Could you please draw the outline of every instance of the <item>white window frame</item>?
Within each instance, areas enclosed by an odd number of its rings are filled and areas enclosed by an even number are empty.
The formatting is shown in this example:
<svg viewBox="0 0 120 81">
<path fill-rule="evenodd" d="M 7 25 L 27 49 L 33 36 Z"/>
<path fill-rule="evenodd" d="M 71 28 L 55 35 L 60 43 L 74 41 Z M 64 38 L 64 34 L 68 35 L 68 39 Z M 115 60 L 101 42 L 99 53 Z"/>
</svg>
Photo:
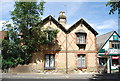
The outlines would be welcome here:
<svg viewBox="0 0 120 81">
<path fill-rule="evenodd" d="M 45 54 L 45 58 L 44 69 L 55 69 L 55 54 Z"/>
<path fill-rule="evenodd" d="M 86 68 L 86 55 L 84 54 L 78 54 L 78 66 L 77 64 L 78 68 Z"/>
<path fill-rule="evenodd" d="M 86 44 L 86 35 L 84 34 L 78 34 L 77 37 L 77 44 Z"/>
</svg>

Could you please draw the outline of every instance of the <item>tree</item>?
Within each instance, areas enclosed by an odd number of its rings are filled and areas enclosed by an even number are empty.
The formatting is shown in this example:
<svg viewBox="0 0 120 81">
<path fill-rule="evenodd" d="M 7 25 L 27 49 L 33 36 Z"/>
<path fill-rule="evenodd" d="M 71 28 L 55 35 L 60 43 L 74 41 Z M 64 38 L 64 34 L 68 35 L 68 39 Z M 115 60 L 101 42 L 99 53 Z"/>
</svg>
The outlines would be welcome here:
<svg viewBox="0 0 120 81">
<path fill-rule="evenodd" d="M 112 0 L 108 2 L 107 2 L 106 6 L 110 6 L 111 8 L 109 14 L 114 14 L 114 12 L 118 10 L 118 14 L 120 14 L 120 1 L 118 0 L 116 0 L 116 2 Z"/>
<path fill-rule="evenodd" d="M 44 1 L 39 2 L 41 3 L 33 2 L 15 2 L 14 9 L 11 13 L 12 24 L 9 24 L 5 23 L 5 30 L 7 30 L 7 35 L 6 35 L 8 39 L 7 40 L 3 40 L 2 45 L 3 48 L 2 53 L 2 68 L 3 70 L 6 69 L 17 66 L 19 64 L 29 64 L 30 62 L 31 57 L 33 53 L 38 51 L 40 50 L 39 46 L 46 43 L 47 37 L 46 36 L 46 32 L 47 28 L 46 30 L 45 28 L 43 32 L 42 30 L 43 24 L 41 19 L 41 15 L 43 15 L 44 7 Z M 52 40 L 55 38 L 58 31 L 57 30 L 53 30 L 50 34 L 53 36 Z M 47 43 L 50 43 L 54 41 L 52 41 L 50 39 Z"/>
<path fill-rule="evenodd" d="M 110 6 L 111 8 L 109 14 L 114 14 L 114 12 L 118 10 L 118 32 L 120 35 L 120 0 L 112 0 L 108 2 L 107 2 L 106 6 Z"/>
</svg>

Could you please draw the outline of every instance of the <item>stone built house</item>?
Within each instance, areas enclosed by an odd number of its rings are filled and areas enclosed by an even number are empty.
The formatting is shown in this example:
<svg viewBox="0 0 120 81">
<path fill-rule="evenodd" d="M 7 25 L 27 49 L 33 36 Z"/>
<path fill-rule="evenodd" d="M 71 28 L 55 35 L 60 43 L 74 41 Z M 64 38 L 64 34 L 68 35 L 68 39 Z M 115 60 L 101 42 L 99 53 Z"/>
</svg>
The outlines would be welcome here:
<svg viewBox="0 0 120 81">
<path fill-rule="evenodd" d="M 44 25 L 44 28 L 50 27 L 51 29 L 55 29 L 59 30 L 58 35 L 57 33 L 56 44 L 54 45 L 49 45 L 41 46 L 42 50 L 40 52 L 34 53 L 32 58 L 31 59 L 31 63 L 28 65 L 20 65 L 15 68 L 12 68 L 8 71 L 13 72 L 41 72 L 39 73 L 46 72 L 61 73 L 80 72 L 78 71 L 87 72 L 96 72 L 98 67 L 97 58 L 97 54 L 96 39 L 96 35 L 98 35 L 98 33 L 83 19 L 78 20 L 77 22 L 72 25 L 69 29 L 66 29 L 66 19 L 65 12 L 60 12 L 60 14 L 58 18 L 58 21 L 50 15 L 43 20 Z"/>
</svg>

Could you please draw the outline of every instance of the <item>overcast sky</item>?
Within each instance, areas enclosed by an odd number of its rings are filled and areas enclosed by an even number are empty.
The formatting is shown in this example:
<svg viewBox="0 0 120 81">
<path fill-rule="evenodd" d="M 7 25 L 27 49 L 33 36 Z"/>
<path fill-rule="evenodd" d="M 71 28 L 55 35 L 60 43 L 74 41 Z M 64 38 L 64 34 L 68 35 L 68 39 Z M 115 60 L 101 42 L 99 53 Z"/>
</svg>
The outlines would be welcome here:
<svg viewBox="0 0 120 81">
<path fill-rule="evenodd" d="M 99 35 L 115 30 L 117 31 L 118 29 L 118 18 L 117 11 L 115 14 L 111 15 L 109 15 L 109 13 L 110 7 L 106 7 L 106 2 L 81 2 L 83 1 L 77 2 L 64 2 L 60 1 L 62 2 L 46 2 L 45 5 L 45 9 L 43 17 L 42 15 L 43 19 L 49 15 L 50 15 L 54 16 L 57 21 L 59 14 L 60 11 L 65 11 L 65 13 L 67 17 L 67 28 L 69 27 L 76 22 L 81 18 L 82 18 L 88 22 L 99 34 Z M 10 19 L 10 11 L 12 11 L 14 9 L 13 4 L 14 6 L 14 2 L 12 1 L 5 1 L 1 3 L 1 5 L 2 9 L 0 9 L 0 13 L 2 13 L 2 18 L 0 22 L 0 31 L 2 27 L 2 22 L 7 21 L 11 20 Z"/>
</svg>

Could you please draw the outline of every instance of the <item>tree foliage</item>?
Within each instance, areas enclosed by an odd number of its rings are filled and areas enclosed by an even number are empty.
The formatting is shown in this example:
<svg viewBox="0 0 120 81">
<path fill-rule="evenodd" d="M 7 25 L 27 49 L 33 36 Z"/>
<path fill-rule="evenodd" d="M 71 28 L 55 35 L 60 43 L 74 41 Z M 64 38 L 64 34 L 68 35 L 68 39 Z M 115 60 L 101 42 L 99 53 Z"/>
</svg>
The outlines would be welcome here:
<svg viewBox="0 0 120 81">
<path fill-rule="evenodd" d="M 33 2 L 15 2 L 14 9 L 11 13 L 12 24 L 7 24 L 6 22 L 5 27 L 7 27 L 3 29 L 7 30 L 7 36 L 6 34 L 7 40 L 5 38 L 2 42 L 2 48 L 3 46 L 2 55 L 2 69 L 6 69 L 17 66 L 19 64 L 29 64 L 31 59 L 32 53 L 36 52 L 40 50 L 39 46 L 43 44 L 54 42 L 52 40 L 55 38 L 58 31 L 54 29 L 48 34 L 51 36 L 49 41 L 48 38 L 47 39 L 46 35 L 49 31 L 50 30 L 46 29 L 43 31 L 42 32 L 43 23 L 42 25 L 41 15 L 43 15 L 44 7 L 44 1 L 39 2 L 41 3 Z"/>
<path fill-rule="evenodd" d="M 120 14 L 120 1 L 117 0 L 116 2 L 112 0 L 108 2 L 107 2 L 106 6 L 110 6 L 111 8 L 109 14 L 114 14 L 114 12 L 118 10 L 118 14 Z"/>
</svg>

